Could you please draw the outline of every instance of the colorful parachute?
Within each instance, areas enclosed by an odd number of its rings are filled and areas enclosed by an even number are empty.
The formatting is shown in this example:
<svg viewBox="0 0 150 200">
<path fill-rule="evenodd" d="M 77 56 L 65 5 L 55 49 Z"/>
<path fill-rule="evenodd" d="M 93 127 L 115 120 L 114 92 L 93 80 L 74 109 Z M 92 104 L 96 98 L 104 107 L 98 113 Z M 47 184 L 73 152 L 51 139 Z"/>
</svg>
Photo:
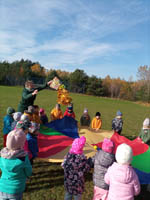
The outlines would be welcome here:
<svg viewBox="0 0 150 200">
<path fill-rule="evenodd" d="M 82 135 L 86 137 L 87 141 L 84 149 L 84 153 L 87 157 L 91 157 L 95 155 L 96 151 L 93 147 L 95 145 L 101 148 L 102 140 L 103 142 L 104 137 L 111 138 L 115 144 L 115 151 L 119 144 L 125 143 L 131 146 L 133 151 L 133 159 L 132 164 L 139 178 L 141 184 L 146 184 L 150 183 L 150 149 L 148 145 L 142 142 L 142 141 L 139 137 L 132 141 L 123 136 L 118 135 L 118 134 L 111 131 L 107 131 L 101 130 L 99 132 L 95 132 L 83 127 L 78 129 L 77 121 L 72 118 L 68 117 L 64 117 L 63 119 L 53 121 L 49 123 L 45 126 L 41 126 L 40 131 L 38 138 L 39 151 L 38 158 L 44 160 L 52 162 L 62 162 L 65 155 L 67 154 L 74 139 Z"/>
<path fill-rule="evenodd" d="M 150 182 L 150 149 L 148 145 L 143 142 L 140 138 L 136 138 L 136 139 L 132 141 L 126 138 L 115 133 L 111 138 L 114 142 L 115 142 L 116 146 L 122 143 L 125 143 L 131 146 L 133 151 L 133 159 L 131 164 L 134 168 L 139 178 L 141 184 L 149 184 Z"/>
<path fill-rule="evenodd" d="M 77 121 L 74 119 L 70 117 L 65 116 L 63 119 L 59 119 L 46 124 L 46 126 L 41 126 L 39 135 L 38 136 L 38 141 L 39 151 L 38 158 L 45 159 L 48 161 L 53 162 L 62 162 L 65 155 L 69 150 L 72 143 L 74 139 L 82 135 L 83 135 L 87 138 L 86 143 L 84 150 L 85 155 L 88 157 L 94 156 L 96 151 L 94 150 L 93 145 L 101 141 L 103 141 L 104 137 L 111 137 L 113 133 L 112 131 L 106 131 L 94 132 L 89 129 L 85 128 L 79 129 L 77 125 Z"/>
<path fill-rule="evenodd" d="M 149 184 L 150 182 L 150 147 L 146 144 L 139 138 L 137 138 L 133 140 L 132 141 L 123 136 L 121 136 L 116 133 L 114 133 L 111 138 L 111 139 L 115 144 L 115 149 L 114 153 L 115 153 L 117 146 L 123 143 L 130 145 L 133 151 L 133 159 L 131 164 L 134 168 L 139 178 L 141 184 Z M 103 143 L 98 143 L 97 146 L 101 148 L 101 144 Z"/>
</svg>

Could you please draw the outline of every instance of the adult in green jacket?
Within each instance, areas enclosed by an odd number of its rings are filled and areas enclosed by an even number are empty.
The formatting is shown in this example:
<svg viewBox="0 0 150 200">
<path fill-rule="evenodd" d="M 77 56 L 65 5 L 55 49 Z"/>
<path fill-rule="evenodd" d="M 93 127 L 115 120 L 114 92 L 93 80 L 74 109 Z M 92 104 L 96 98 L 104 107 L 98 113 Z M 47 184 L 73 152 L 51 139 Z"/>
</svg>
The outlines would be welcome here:
<svg viewBox="0 0 150 200">
<path fill-rule="evenodd" d="M 28 109 L 28 106 L 32 106 L 34 103 L 35 98 L 36 100 L 36 96 L 39 91 L 44 89 L 48 86 L 50 85 L 51 81 L 48 82 L 38 87 L 35 87 L 32 81 L 26 81 L 25 86 L 22 93 L 22 98 L 18 106 L 18 112 L 20 112 L 24 113 L 25 112 L 23 111 Z"/>
</svg>

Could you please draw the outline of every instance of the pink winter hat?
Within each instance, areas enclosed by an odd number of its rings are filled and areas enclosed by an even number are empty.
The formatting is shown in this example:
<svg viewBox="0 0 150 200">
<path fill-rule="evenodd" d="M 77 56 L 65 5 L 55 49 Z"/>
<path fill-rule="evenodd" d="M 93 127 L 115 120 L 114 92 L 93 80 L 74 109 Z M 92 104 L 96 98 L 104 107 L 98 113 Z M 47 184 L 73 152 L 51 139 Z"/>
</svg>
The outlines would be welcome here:
<svg viewBox="0 0 150 200">
<path fill-rule="evenodd" d="M 83 149 L 86 142 L 86 138 L 83 136 L 79 137 L 81 138 L 77 138 L 73 141 L 72 146 L 69 152 L 72 154 L 83 154 Z"/>
<path fill-rule="evenodd" d="M 39 112 L 40 114 L 44 114 L 45 112 L 46 111 L 42 108 L 40 108 Z"/>
<path fill-rule="evenodd" d="M 102 150 L 109 153 L 112 153 L 114 148 L 114 144 L 113 141 L 109 140 L 111 139 L 105 138 L 104 139 L 102 145 Z"/>
<path fill-rule="evenodd" d="M 26 137 L 25 133 L 21 130 L 14 130 L 10 132 L 7 137 L 6 147 L 10 150 L 16 150 L 23 149 L 26 139 Z"/>
</svg>

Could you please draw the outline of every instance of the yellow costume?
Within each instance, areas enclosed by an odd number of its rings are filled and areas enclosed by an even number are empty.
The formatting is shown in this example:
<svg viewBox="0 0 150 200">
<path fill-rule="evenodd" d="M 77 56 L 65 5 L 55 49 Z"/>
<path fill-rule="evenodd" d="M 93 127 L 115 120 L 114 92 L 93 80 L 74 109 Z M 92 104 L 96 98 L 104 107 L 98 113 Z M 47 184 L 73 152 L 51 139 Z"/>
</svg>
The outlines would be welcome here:
<svg viewBox="0 0 150 200">
<path fill-rule="evenodd" d="M 93 129 L 100 129 L 102 125 L 102 121 L 99 117 L 98 120 L 95 116 L 92 121 L 91 126 Z"/>
<path fill-rule="evenodd" d="M 29 112 L 24 111 L 24 115 L 28 116 L 29 120 L 32 121 L 33 121 L 33 114 L 31 113 L 27 113 Z"/>
<path fill-rule="evenodd" d="M 54 108 L 54 110 L 53 108 L 50 114 L 51 116 L 51 120 L 63 119 L 61 118 L 63 118 L 63 114 L 61 110 L 61 109 Z"/>
</svg>

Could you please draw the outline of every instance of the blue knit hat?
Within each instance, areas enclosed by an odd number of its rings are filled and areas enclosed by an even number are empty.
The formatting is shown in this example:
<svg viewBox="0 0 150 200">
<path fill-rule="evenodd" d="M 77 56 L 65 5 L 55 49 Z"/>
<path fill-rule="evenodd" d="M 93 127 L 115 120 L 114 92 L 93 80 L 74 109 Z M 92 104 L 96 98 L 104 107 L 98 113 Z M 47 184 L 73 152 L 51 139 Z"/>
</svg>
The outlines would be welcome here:
<svg viewBox="0 0 150 200">
<path fill-rule="evenodd" d="M 119 109 L 116 114 L 116 116 L 122 116 L 122 113 Z"/>
</svg>

